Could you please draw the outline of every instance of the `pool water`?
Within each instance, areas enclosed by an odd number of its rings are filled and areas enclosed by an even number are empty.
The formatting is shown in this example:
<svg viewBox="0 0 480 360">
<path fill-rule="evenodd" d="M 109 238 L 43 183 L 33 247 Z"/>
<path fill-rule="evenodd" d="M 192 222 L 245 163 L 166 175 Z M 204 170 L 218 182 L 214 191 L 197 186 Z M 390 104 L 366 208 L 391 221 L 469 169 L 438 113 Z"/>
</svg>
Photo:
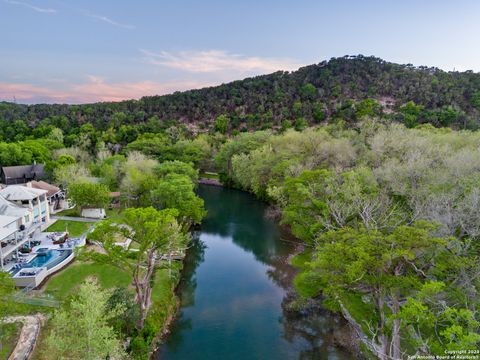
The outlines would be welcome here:
<svg viewBox="0 0 480 360">
<path fill-rule="evenodd" d="M 47 267 L 49 269 L 58 264 L 70 255 L 73 252 L 70 250 L 46 250 L 41 249 L 41 255 L 37 255 L 33 260 L 27 263 L 22 264 L 21 268 L 14 269 L 11 274 L 15 274 L 23 268 Z"/>
<path fill-rule="evenodd" d="M 26 264 L 25 263 L 25 267 L 43 267 L 51 261 L 61 256 L 63 252 L 64 251 L 56 250 L 47 250 L 49 251 L 45 251 L 42 255 L 38 255 L 30 262 Z"/>
</svg>

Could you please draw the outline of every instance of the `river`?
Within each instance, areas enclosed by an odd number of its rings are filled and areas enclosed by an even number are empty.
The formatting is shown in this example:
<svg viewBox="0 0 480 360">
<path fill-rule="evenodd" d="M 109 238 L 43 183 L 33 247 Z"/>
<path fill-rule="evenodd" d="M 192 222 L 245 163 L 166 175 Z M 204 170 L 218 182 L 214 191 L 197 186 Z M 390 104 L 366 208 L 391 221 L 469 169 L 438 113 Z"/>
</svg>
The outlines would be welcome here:
<svg viewBox="0 0 480 360">
<path fill-rule="evenodd" d="M 198 194 L 204 199 L 208 214 L 199 231 L 194 236 L 193 244 L 188 252 L 179 291 L 181 308 L 169 335 L 157 354 L 157 359 L 207 360 L 292 359 L 351 359 L 349 355 L 333 345 L 332 331 L 338 322 L 325 311 L 306 316 L 292 315 L 283 311 L 282 304 L 288 293 L 294 271 L 286 259 L 294 250 L 295 244 L 285 238 L 277 225 L 266 217 L 266 206 L 249 194 L 239 191 L 201 184 Z"/>
</svg>

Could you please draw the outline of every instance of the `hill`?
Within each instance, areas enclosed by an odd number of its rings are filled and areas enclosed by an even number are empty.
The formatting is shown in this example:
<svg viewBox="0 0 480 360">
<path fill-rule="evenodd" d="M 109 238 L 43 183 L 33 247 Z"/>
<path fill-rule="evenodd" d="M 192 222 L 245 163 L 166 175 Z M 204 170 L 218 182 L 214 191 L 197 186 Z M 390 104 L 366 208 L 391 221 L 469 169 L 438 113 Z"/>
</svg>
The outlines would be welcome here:
<svg viewBox="0 0 480 360">
<path fill-rule="evenodd" d="M 124 127 L 148 126 L 141 131 L 150 131 L 154 127 L 165 127 L 181 122 L 199 130 L 210 128 L 219 115 L 226 114 L 229 118 L 229 130 L 259 129 L 292 125 L 298 127 L 308 124 L 341 119 L 347 122 L 354 122 L 364 116 L 381 116 L 405 123 L 410 127 L 423 123 L 430 123 L 435 126 L 475 129 L 480 126 L 480 74 L 472 72 L 446 72 L 437 68 L 421 67 L 391 63 L 378 58 L 358 55 L 337 58 L 301 68 L 293 72 L 279 72 L 232 82 L 214 87 L 175 93 L 163 96 L 147 96 L 137 100 L 79 105 L 53 104 L 24 105 L 2 102 L 0 106 L 0 126 L 0 136 L 5 140 L 14 140 L 19 128 L 27 132 L 37 126 L 53 126 L 61 128 L 66 134 L 75 133 L 81 125 L 91 123 L 97 130 L 118 129 Z"/>
</svg>

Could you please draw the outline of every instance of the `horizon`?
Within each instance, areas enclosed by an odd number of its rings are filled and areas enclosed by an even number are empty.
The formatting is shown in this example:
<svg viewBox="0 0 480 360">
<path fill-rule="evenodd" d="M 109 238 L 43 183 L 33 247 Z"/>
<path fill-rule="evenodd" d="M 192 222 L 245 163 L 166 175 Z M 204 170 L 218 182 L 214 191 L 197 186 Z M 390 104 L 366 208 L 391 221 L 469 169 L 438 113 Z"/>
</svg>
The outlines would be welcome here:
<svg viewBox="0 0 480 360">
<path fill-rule="evenodd" d="M 172 95 L 177 92 L 184 92 L 194 90 L 199 90 L 220 86 L 224 84 L 228 84 L 236 81 L 240 81 L 259 76 L 266 76 L 274 73 L 280 71 L 287 71 L 291 73 L 297 71 L 302 67 L 313 66 L 318 64 L 324 61 L 329 61 L 334 58 L 330 58 L 311 64 L 303 65 L 296 69 L 292 70 L 283 70 L 279 69 L 270 73 L 253 75 L 240 79 L 233 79 L 229 81 L 221 83 L 203 86 L 203 87 L 194 88 L 190 88 L 182 90 L 175 90 L 162 94 L 148 94 L 142 95 L 136 98 L 127 98 L 118 100 L 108 101 L 78 102 L 63 103 L 57 102 L 39 102 L 35 103 L 21 102 L 14 99 L 12 101 L 0 99 L 0 103 L 13 103 L 21 105 L 40 105 L 44 104 L 53 105 L 86 105 L 100 103 L 117 103 L 127 101 L 139 101 L 142 97 L 157 96 L 167 96 Z M 404 66 L 407 65 L 412 65 L 416 68 L 424 67 L 425 66 L 431 68 L 436 68 L 438 67 L 433 66 L 423 65 L 419 65 L 408 63 L 401 64 L 397 63 L 396 64 Z M 350 56 L 355 56 L 376 57 L 373 55 L 368 55 L 358 54 L 356 55 L 345 55 L 336 58 L 340 58 Z M 459 71 L 454 69 L 450 70 L 451 71 L 437 68 L 442 71 L 448 72 L 452 72 Z M 380 59 L 390 63 L 394 63 L 394 62 L 383 59 Z M 467 69 L 460 72 L 471 71 Z"/>
<path fill-rule="evenodd" d="M 118 3 L 110 1 L 96 2 L 91 0 L 83 1 L 81 6 L 70 0 L 41 0 L 34 1 L 0 0 L 0 27 L 7 36 L 1 47 L 0 68 L 0 101 L 28 104 L 81 104 L 139 99 L 144 96 L 165 95 L 176 92 L 203 88 L 279 71 L 294 71 L 301 67 L 349 54 L 360 54 L 377 57 L 393 63 L 433 67 L 448 71 L 480 71 L 480 51 L 473 46 L 474 34 L 480 32 L 475 16 L 480 8 L 480 4 L 467 0 L 454 4 L 444 1 L 388 3 L 376 0 L 358 2 L 347 0 L 334 2 L 303 0 L 294 4 L 269 0 L 254 2 L 250 0 L 237 4 L 211 0 L 198 4 L 191 0 L 184 0 L 173 4 L 148 1 Z"/>
</svg>

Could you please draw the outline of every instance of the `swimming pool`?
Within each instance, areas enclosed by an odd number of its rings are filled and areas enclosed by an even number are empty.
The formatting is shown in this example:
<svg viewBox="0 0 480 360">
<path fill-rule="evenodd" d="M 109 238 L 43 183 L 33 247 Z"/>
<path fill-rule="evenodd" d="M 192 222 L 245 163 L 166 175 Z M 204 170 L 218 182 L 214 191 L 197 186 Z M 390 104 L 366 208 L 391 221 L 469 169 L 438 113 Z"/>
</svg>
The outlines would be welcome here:
<svg viewBox="0 0 480 360">
<path fill-rule="evenodd" d="M 13 275 L 19 272 L 23 268 L 27 268 L 46 267 L 49 269 L 57 265 L 70 255 L 72 252 L 72 250 L 58 250 L 50 249 L 52 250 L 45 249 L 41 249 L 40 254 L 36 256 L 33 260 L 27 263 L 21 264 L 21 267 L 16 268 L 11 271 L 12 276 Z"/>
</svg>

